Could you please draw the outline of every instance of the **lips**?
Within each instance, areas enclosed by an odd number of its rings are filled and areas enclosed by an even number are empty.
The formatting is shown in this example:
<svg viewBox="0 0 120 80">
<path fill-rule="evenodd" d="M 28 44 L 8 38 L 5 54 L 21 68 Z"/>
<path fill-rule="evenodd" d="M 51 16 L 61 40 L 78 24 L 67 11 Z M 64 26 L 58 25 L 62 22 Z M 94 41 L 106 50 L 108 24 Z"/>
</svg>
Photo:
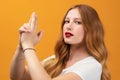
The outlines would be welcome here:
<svg viewBox="0 0 120 80">
<path fill-rule="evenodd" d="M 69 32 L 66 32 L 65 35 L 66 37 L 70 37 L 74 35 L 73 34 Z"/>
</svg>

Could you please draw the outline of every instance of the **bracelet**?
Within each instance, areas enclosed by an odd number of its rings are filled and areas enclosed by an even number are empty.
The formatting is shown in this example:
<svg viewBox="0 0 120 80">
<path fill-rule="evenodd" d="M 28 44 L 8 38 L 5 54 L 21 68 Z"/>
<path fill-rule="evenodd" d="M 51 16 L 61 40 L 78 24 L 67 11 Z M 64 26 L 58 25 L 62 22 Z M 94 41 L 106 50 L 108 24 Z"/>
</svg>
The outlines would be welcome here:
<svg viewBox="0 0 120 80">
<path fill-rule="evenodd" d="M 37 51 L 33 48 L 27 48 L 23 50 L 23 54 L 26 50 L 32 50 Z"/>
</svg>

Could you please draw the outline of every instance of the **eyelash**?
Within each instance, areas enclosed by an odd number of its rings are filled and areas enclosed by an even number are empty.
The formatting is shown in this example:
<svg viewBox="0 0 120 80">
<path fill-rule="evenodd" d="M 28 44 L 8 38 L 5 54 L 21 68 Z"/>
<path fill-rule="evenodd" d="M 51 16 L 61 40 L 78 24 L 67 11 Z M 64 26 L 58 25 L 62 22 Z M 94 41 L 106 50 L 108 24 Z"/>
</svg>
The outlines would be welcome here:
<svg viewBox="0 0 120 80">
<path fill-rule="evenodd" d="M 69 23 L 70 21 L 69 20 L 65 20 L 64 23 Z"/>
<path fill-rule="evenodd" d="M 73 21 L 78 24 L 82 24 L 82 22 L 78 21 Z"/>
<path fill-rule="evenodd" d="M 78 24 L 82 24 L 82 22 L 78 21 L 74 21 L 74 23 Z M 65 20 L 64 23 L 69 23 L 70 21 L 69 20 Z"/>
</svg>

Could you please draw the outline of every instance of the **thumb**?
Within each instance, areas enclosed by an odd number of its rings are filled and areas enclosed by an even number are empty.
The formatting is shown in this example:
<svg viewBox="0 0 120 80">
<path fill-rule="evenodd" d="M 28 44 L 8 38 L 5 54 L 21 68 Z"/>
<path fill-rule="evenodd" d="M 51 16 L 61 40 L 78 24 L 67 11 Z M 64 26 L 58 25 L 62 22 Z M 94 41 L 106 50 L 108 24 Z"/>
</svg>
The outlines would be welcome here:
<svg viewBox="0 0 120 80">
<path fill-rule="evenodd" d="M 38 32 L 37 37 L 38 35 L 38 40 L 40 41 L 43 35 L 44 31 L 42 30 Z"/>
</svg>

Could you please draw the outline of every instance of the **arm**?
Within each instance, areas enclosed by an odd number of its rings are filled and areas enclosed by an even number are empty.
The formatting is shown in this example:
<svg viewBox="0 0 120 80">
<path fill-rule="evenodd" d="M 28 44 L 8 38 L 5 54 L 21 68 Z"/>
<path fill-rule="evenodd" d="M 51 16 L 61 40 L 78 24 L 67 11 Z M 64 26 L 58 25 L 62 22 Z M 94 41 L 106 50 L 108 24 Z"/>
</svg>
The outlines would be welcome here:
<svg viewBox="0 0 120 80">
<path fill-rule="evenodd" d="M 13 80 L 17 79 L 16 78 L 20 79 L 22 76 L 24 72 L 24 55 L 23 55 L 21 47 L 20 48 L 19 44 L 16 50 L 15 54 L 12 60 L 10 68 L 10 78 Z"/>
<path fill-rule="evenodd" d="M 53 79 L 50 77 L 44 69 L 42 65 L 41 66 L 41 62 L 40 64 L 39 61 L 34 50 L 26 50 L 25 52 L 25 56 L 27 63 L 30 74 L 32 78 L 32 80 L 81 80 L 80 77 L 76 74 L 72 72 L 65 74 L 61 76 L 59 76 Z"/>
<path fill-rule="evenodd" d="M 25 79 L 23 80 L 28 79 L 30 80 L 30 78 L 27 68 L 25 68 L 24 64 L 24 60 L 25 58 L 23 52 L 23 51 L 20 45 L 18 45 L 18 46 L 12 60 L 10 68 L 10 79 L 13 80 L 20 80 Z"/>
<path fill-rule="evenodd" d="M 55 77 L 57 78 L 51 79 L 50 77 L 46 72 L 43 67 L 44 63 L 43 64 L 39 63 L 39 61 L 36 55 L 34 54 L 37 54 L 33 51 L 25 51 L 26 60 L 27 60 L 28 67 L 27 69 L 27 65 L 25 69 L 24 64 L 24 56 L 22 51 L 20 47 L 18 46 L 12 61 L 10 69 L 10 74 L 11 80 L 31 80 L 30 77 L 31 76 L 29 75 L 33 76 L 32 80 L 38 80 L 36 79 L 41 80 L 80 80 L 78 76 L 75 75 L 77 74 L 72 73 L 64 74 L 66 75 Z M 34 70 L 31 70 L 32 66 Z M 30 68 L 29 71 L 28 70 L 28 68 Z M 30 74 L 29 73 L 30 70 Z M 49 77 L 46 77 L 47 76 Z"/>
<path fill-rule="evenodd" d="M 31 76 L 32 80 L 51 80 L 51 78 L 50 77 L 44 69 L 42 65 L 39 61 L 34 50 L 26 50 L 24 54 L 25 54 L 25 56 L 28 68 Z"/>
</svg>

